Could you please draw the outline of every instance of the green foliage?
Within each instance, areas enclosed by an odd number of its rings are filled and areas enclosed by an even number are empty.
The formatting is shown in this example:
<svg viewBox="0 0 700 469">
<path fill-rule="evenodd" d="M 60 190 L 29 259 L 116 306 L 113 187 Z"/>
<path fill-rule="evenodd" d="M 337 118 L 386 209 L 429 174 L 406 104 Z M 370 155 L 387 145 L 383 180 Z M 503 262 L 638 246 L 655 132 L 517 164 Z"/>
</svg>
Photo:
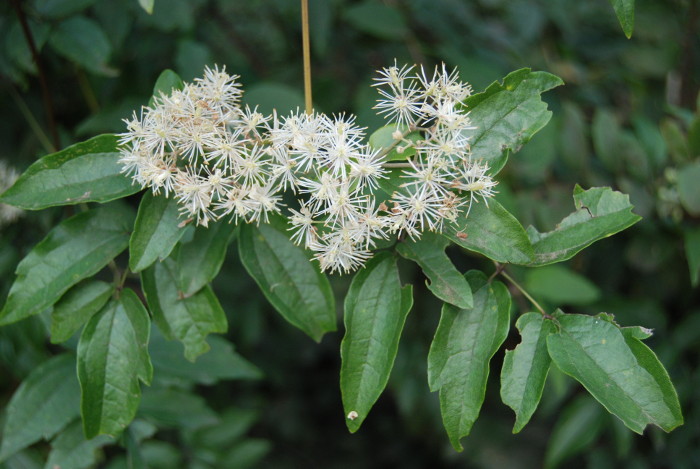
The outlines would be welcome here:
<svg viewBox="0 0 700 469">
<path fill-rule="evenodd" d="M 641 434 L 647 424 L 654 424 L 668 432 L 683 423 L 678 401 L 667 374 L 656 357 L 639 339 L 648 337 L 650 333 L 643 337 L 630 337 L 631 332 L 625 333 L 605 315 L 597 317 L 559 313 L 555 318 L 560 331 L 547 337 L 547 347 L 552 358 L 557 367 L 583 384 L 589 392 L 611 412 L 622 420 L 632 430 Z"/>
<path fill-rule="evenodd" d="M 284 231 L 286 222 L 276 216 L 270 224 L 262 224 L 257 227 L 250 225 L 241 226 L 239 238 L 239 252 L 241 260 L 246 269 L 255 280 L 268 300 L 286 320 L 306 333 L 316 341 L 320 341 L 324 333 L 336 330 L 335 300 L 328 280 L 315 266 L 310 263 L 307 251 L 291 242 Z"/>
<path fill-rule="evenodd" d="M 567 260 L 594 242 L 625 229 L 639 221 L 641 217 L 631 212 L 632 208 L 628 196 L 614 191 L 609 188 L 594 188 L 584 191 L 578 184 L 574 190 L 574 202 L 577 210 L 569 215 L 560 222 L 555 230 L 541 234 L 533 227 L 529 227 L 528 234 L 535 252 L 535 260 L 530 265 L 544 265 Z"/>
<path fill-rule="evenodd" d="M 341 357 L 340 386 L 348 429 L 352 432 L 357 431 L 372 407 L 386 386 L 396 355 L 405 320 L 413 304 L 412 286 L 401 287 L 396 261 L 390 253 L 383 253 L 378 255 L 361 271 L 354 277 L 345 300 L 344 311 L 345 333 L 341 346 Z"/>
<path fill-rule="evenodd" d="M 445 248 L 449 245 L 449 241 L 444 237 L 431 233 L 426 233 L 420 240 L 403 242 L 397 245 L 397 252 L 405 258 L 416 262 L 422 269 L 429 280 L 428 287 L 435 296 L 445 302 L 461 308 L 471 308 L 473 304 L 471 291 L 465 279 L 455 267 L 445 253 Z"/>
<path fill-rule="evenodd" d="M 67 353 L 52 358 L 35 369 L 15 392 L 7 408 L 7 415 L 4 427 L 4 436 L 0 450 L 0 460 L 4 460 L 40 439 L 50 439 L 60 431 L 72 420 L 79 415 L 78 402 L 79 391 L 78 382 L 75 378 L 75 357 Z"/>
<path fill-rule="evenodd" d="M 113 285 L 97 280 L 87 280 L 70 289 L 55 305 L 51 313 L 51 343 L 60 343 L 66 341 L 78 330 L 96 313 L 102 309 L 114 291 Z"/>
<path fill-rule="evenodd" d="M 500 392 L 502 401 L 516 412 L 516 421 L 512 433 L 518 433 L 528 423 L 540 401 L 551 361 L 547 351 L 547 336 L 555 331 L 555 325 L 538 313 L 526 313 L 518 318 L 516 325 L 522 337 L 521 343 L 513 350 L 506 351 L 501 374 L 501 388 Z"/>
<path fill-rule="evenodd" d="M 142 198 L 136 218 L 134 229 L 129 241 L 129 269 L 134 272 L 139 272 L 150 266 L 157 260 L 161 261 L 169 256 L 175 246 L 184 233 L 184 227 L 179 226 L 178 221 L 179 216 L 176 202 L 174 198 L 156 197 L 147 192 Z"/>
<path fill-rule="evenodd" d="M 8 324 L 38 313 L 51 306 L 72 286 L 98 272 L 128 245 L 128 231 L 133 217 L 132 212 L 122 205 L 109 205 L 97 210 L 80 213 L 60 223 L 23 260 L 17 267 L 17 278 L 12 287 L 4 307 L 0 313 L 0 324 Z"/>
<path fill-rule="evenodd" d="M 119 156 L 117 138 L 112 135 L 102 135 L 69 147 L 62 151 L 47 156 L 40 159 L 27 169 L 16 183 L 9 190 L 2 194 L 1 201 L 27 210 L 36 210 L 58 205 L 72 205 L 88 202 L 106 202 L 127 196 L 140 190 L 121 174 L 121 166 L 118 162 Z"/>
<path fill-rule="evenodd" d="M 189 361 L 193 361 L 200 355 L 208 351 L 210 347 L 206 341 L 206 337 L 209 333 L 218 332 L 225 332 L 227 328 L 226 316 L 210 286 L 206 286 L 192 294 L 185 294 L 177 277 L 177 265 L 172 259 L 168 259 L 163 262 L 158 263 L 142 273 L 142 280 L 144 291 L 154 320 L 167 338 L 180 340 L 185 348 L 185 355 Z"/>
<path fill-rule="evenodd" d="M 243 77 L 245 103 L 282 115 L 303 105 L 298 37 L 298 5 L 288 2 L 40 0 L 21 4 L 44 71 L 40 73 L 12 4 L 0 6 L 0 66 L 19 91 L 4 97 L 3 153 L 26 170 L 0 201 L 32 212 L 0 230 L 0 286 L 8 295 L 0 317 L 0 384 L 5 406 L 0 457 L 2 467 L 219 467 L 297 467 L 304 453 L 325 467 L 345 467 L 349 459 L 365 465 L 559 467 L 564 466 L 696 467 L 698 429 L 689 424 L 668 434 L 644 430 L 649 423 L 668 431 L 700 417 L 692 404 L 698 399 L 694 360 L 698 344 L 697 288 L 700 276 L 698 165 L 700 134 L 695 74 L 680 60 L 695 53 L 686 5 L 610 0 L 617 18 L 627 41 L 605 2 L 447 2 L 311 1 L 315 110 L 331 113 L 354 108 L 373 145 L 396 169 L 415 156 L 420 130 L 395 140 L 396 125 L 385 125 L 373 115 L 374 91 L 366 86 L 372 68 L 410 60 L 456 65 L 477 91 L 464 102 L 475 128 L 470 134 L 472 157 L 487 163 L 499 182 L 497 199 L 480 200 L 441 234 L 383 239 L 369 264 L 351 277 L 322 275 L 308 251 L 291 243 L 287 224 L 280 217 L 255 225 L 220 222 L 196 228 L 178 214 L 175 200 L 141 191 L 121 171 L 116 133 L 125 131 L 122 120 L 161 93 L 167 94 L 214 62 Z M 387 194 L 402 188 L 400 168 L 380 184 Z M 272 308 L 320 344 L 305 339 L 269 313 Z M 501 401 L 515 411 L 514 440 L 508 434 L 512 419 L 496 401 L 499 380 Z M 47 112 L 38 84 L 46 78 L 54 109 Z M 655 327 L 654 338 L 642 327 L 622 327 L 600 311 L 610 311 L 623 323 Z M 469 448 L 459 457 L 444 452 L 444 429 L 454 449 Z M 339 313 L 343 315 L 345 334 L 334 334 Z M 51 143 L 51 121 L 55 122 L 61 142 Z M 58 143 L 66 149 L 36 159 Z M 336 311 L 335 295 L 345 300 L 343 312 Z M 567 198 L 574 186 L 574 213 Z M 76 144 L 80 136 L 104 134 Z"/>
<path fill-rule="evenodd" d="M 83 330 L 78 347 L 78 376 L 81 387 L 81 411 L 85 436 L 89 439 L 101 434 L 116 436 L 123 431 L 136 414 L 141 396 L 139 381 L 150 384 L 153 374 L 153 370 L 147 350 L 150 331 L 150 319 L 147 311 L 135 293 L 128 288 L 120 292 L 120 297 L 111 301 L 96 315 L 91 318 Z"/>
<path fill-rule="evenodd" d="M 552 113 L 547 108 L 547 104 L 541 100 L 541 94 L 563 84 L 560 78 L 546 72 L 533 72 L 529 69 L 521 69 L 508 74 L 501 83 L 495 82 L 482 92 L 471 96 L 464 101 L 464 105 L 470 112 L 472 121 L 481 123 L 474 131 L 471 142 L 473 158 L 488 162 L 492 173 L 498 173 L 506 163 L 509 154 L 516 152 L 550 121 Z"/>
<path fill-rule="evenodd" d="M 495 261 L 499 262 L 519 264 L 529 264 L 533 257 L 533 248 L 523 227 L 514 216 L 496 201 L 492 200 L 488 202 L 480 202 L 471 207 L 469 215 L 459 219 L 455 225 L 447 226 L 443 235 L 456 244 L 468 250 L 482 254 Z"/>
<path fill-rule="evenodd" d="M 440 407 L 444 425 L 453 447 L 459 451 L 463 449 L 459 439 L 468 435 L 479 413 L 484 399 L 489 371 L 489 362 L 506 338 L 510 324 L 510 297 L 505 286 L 499 282 L 489 283 L 483 272 L 471 271 L 465 275 L 473 294 L 474 304 L 473 308 L 463 309 L 447 304 L 443 306 L 439 325 L 430 348 L 428 359 L 428 380 L 431 391 L 440 391 Z"/>
<path fill-rule="evenodd" d="M 635 0 L 609 0 L 614 9 L 620 24 L 624 32 L 628 39 L 631 38 L 634 27 L 634 12 Z"/>
</svg>

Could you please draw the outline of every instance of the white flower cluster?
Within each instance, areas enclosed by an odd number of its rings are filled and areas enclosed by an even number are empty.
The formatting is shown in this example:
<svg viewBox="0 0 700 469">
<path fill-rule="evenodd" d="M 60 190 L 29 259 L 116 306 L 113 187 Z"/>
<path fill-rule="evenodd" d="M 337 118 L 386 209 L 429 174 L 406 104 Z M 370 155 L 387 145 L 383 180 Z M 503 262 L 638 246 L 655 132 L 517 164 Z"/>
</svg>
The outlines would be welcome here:
<svg viewBox="0 0 700 469">
<path fill-rule="evenodd" d="M 280 213 L 283 206 L 283 193 L 290 192 L 296 199 L 296 208 L 288 208 L 293 241 L 312 250 L 323 271 L 352 271 L 364 264 L 378 239 L 387 239 L 391 233 L 405 233 L 417 239 L 424 230 L 442 230 L 444 220 L 452 222 L 478 195 L 485 199 L 493 194 L 494 181 L 486 174 L 487 166 L 471 161 L 469 147 L 470 119 L 459 103 L 470 93 L 470 88 L 459 81 L 457 74 L 437 69 L 429 80 L 421 67 L 421 75 L 411 75 L 412 67 L 393 67 L 381 70 L 377 83 L 383 98 L 376 107 L 398 125 L 393 147 L 404 150 L 413 145 L 416 154 L 403 163 L 388 163 L 384 160 L 390 148 L 372 149 L 366 142 L 364 130 L 356 125 L 353 116 L 295 112 L 285 117 L 275 115 L 267 116 L 240 104 L 241 90 L 236 78 L 217 68 L 205 70 L 204 77 L 167 96 L 155 97 L 152 107 L 145 107 L 127 123 L 129 131 L 121 135 L 123 170 L 140 185 L 176 198 L 183 215 L 201 225 L 225 217 L 246 222 L 268 222 L 270 213 Z M 389 200 L 377 201 L 374 193 L 391 166 L 405 168 L 401 176 L 407 179 Z M 422 132 L 420 140 L 405 138 L 412 132 Z"/>
<path fill-rule="evenodd" d="M 4 161 L 0 161 L 0 194 L 4 192 L 12 186 L 19 177 L 19 173 L 13 168 L 7 165 Z M 8 225 L 13 223 L 24 214 L 23 210 L 7 204 L 0 203 L 0 227 Z"/>
</svg>

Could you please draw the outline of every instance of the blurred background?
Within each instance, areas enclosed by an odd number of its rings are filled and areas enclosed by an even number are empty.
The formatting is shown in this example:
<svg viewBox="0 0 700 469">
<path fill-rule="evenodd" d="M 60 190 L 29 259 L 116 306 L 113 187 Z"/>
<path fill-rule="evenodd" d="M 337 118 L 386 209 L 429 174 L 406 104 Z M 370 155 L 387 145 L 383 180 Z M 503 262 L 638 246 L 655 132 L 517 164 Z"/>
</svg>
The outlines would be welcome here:
<svg viewBox="0 0 700 469">
<path fill-rule="evenodd" d="M 696 0 L 637 0 L 634 35 L 627 40 L 608 0 L 383 0 L 310 0 L 314 104 L 317 110 L 329 113 L 352 112 L 370 132 L 383 124 L 371 109 L 377 96 L 370 85 L 377 69 L 395 63 L 448 64 L 478 91 L 522 66 L 561 76 L 567 84 L 543 95 L 554 114 L 550 123 L 510 161 L 499 177 L 498 199 L 524 223 L 547 231 L 574 209 L 572 191 L 576 182 L 585 188 L 605 185 L 628 194 L 643 220 L 623 233 L 597 243 L 566 263 L 537 269 L 510 270 L 542 304 L 570 312 L 614 314 L 621 325 L 653 328 L 656 334 L 646 342 L 665 364 L 678 391 L 686 423 L 669 435 L 650 427 L 642 437 L 630 432 L 567 377 L 552 369 L 541 404 L 530 423 L 519 435 L 511 435 L 515 415 L 499 401 L 498 382 L 503 349 L 492 360 L 491 376 L 483 409 L 461 454 L 452 450 L 440 421 L 438 395 L 429 393 L 426 376 L 427 351 L 439 319 L 440 305 L 426 290 L 423 274 L 410 263 L 401 264 L 403 282 L 415 284 L 415 306 L 408 318 L 390 384 L 357 435 L 346 432 L 338 385 L 340 332 L 328 334 L 319 345 L 285 322 L 267 303 L 240 264 L 233 243 L 214 287 L 230 320 L 228 338 L 239 354 L 263 371 L 262 379 L 175 383 L 155 376 L 154 388 L 144 388 L 144 402 L 137 423 L 146 428 L 138 439 L 144 463 L 148 468 L 386 468 L 532 468 L 562 466 L 600 468 L 700 468 L 700 294 L 700 126 L 698 94 L 700 87 L 700 2 Z M 37 158 L 97 134 L 125 131 L 122 120 L 148 101 L 159 72 L 170 67 L 188 81 L 200 75 L 205 65 L 219 64 L 242 77 L 244 100 L 266 112 L 303 108 L 300 6 L 297 0 L 157 0 L 151 16 L 134 0 L 13 0 L 0 5 L 0 189 Z M 0 405 L 4 406 L 27 373 L 64 348 L 48 344 L 46 320 L 36 317 L 0 329 Z M 20 214 L 0 205 L 0 294 L 5 298 L 17 263 L 66 212 L 61 208 Z M 43 467 L 49 444 L 38 444 L 3 464 L 9 468 Z M 95 466 L 114 468 L 129 467 L 123 448 L 108 445 L 96 455 Z M 479 257 L 456 250 L 447 252 L 462 271 L 477 267 L 490 274 L 494 267 Z M 19 19 L 18 4 L 31 32 L 43 73 L 34 62 Z M 339 316 L 350 278 L 333 276 Z M 516 317 L 531 306 L 514 292 Z M 520 341 L 514 328 L 505 345 L 510 350 Z M 167 403 L 157 397 L 165 386 L 172 390 Z"/>
</svg>

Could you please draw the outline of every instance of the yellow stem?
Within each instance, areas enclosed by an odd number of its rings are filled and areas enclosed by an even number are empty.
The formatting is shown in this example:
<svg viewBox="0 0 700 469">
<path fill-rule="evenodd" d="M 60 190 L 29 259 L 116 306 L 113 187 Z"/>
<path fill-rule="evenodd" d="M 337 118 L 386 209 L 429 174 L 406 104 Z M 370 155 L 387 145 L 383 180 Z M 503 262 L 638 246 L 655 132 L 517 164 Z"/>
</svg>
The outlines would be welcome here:
<svg viewBox="0 0 700 469">
<path fill-rule="evenodd" d="M 303 56 L 304 80 L 305 101 L 306 113 L 310 115 L 313 111 L 312 99 L 311 78 L 310 49 L 308 10 L 308 0 L 301 0 L 302 24 Z"/>
</svg>

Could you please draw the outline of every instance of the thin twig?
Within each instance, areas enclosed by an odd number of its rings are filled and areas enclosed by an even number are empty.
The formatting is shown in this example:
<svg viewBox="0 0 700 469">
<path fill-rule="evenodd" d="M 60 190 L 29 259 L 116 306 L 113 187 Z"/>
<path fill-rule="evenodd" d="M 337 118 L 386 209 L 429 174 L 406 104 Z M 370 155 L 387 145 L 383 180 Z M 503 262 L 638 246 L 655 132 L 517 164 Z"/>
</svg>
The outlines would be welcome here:
<svg viewBox="0 0 700 469">
<path fill-rule="evenodd" d="M 47 153 L 53 153 L 55 150 L 53 145 L 50 140 L 33 114 L 13 85 L 8 86 L 10 93 L 18 107 L 28 123 L 38 140 L 42 145 Z"/>
<path fill-rule="evenodd" d="M 506 272 L 503 269 L 500 273 L 501 277 L 502 276 L 510 282 L 525 298 L 529 300 L 534 307 L 545 317 L 549 318 L 550 317 L 536 300 L 521 286 Z"/>
<path fill-rule="evenodd" d="M 54 118 L 54 113 L 52 99 L 48 86 L 46 75 L 41 61 L 30 29 L 25 15 L 18 0 L 12 0 L 12 4 L 16 11 L 26 40 L 30 49 L 34 61 L 37 67 L 42 94 L 42 98 L 48 123 L 49 131 L 53 141 L 53 151 L 57 151 L 60 147 L 60 143 Z"/>
<path fill-rule="evenodd" d="M 303 54 L 304 82 L 305 101 L 306 113 L 310 115 L 313 111 L 312 97 L 311 76 L 310 51 L 309 25 L 308 4 L 308 0 L 301 0 L 302 30 Z"/>
</svg>

